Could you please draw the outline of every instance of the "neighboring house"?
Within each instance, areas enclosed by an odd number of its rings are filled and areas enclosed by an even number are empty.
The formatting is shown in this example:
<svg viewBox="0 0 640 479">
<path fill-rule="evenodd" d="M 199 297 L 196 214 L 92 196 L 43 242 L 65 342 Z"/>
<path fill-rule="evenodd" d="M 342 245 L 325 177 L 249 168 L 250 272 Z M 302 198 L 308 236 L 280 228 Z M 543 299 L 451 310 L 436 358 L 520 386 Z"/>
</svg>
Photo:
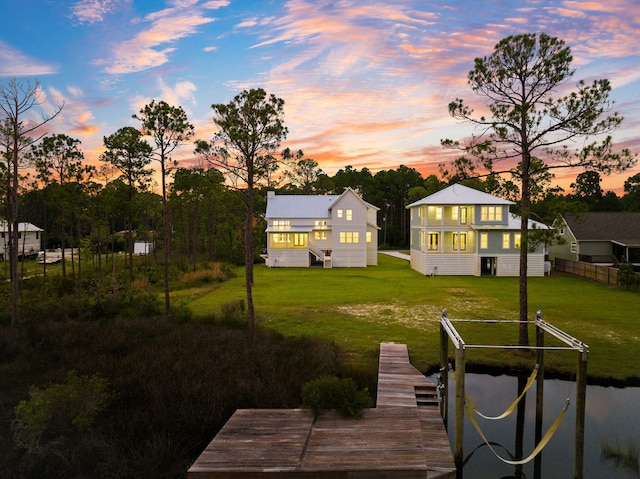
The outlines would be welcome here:
<svg viewBox="0 0 640 479">
<path fill-rule="evenodd" d="M 278 195 L 273 191 L 268 192 L 265 218 L 267 222 L 267 253 L 264 257 L 267 265 L 271 267 L 308 267 L 314 264 L 321 264 L 325 267 L 364 267 L 377 264 L 378 231 L 377 220 L 378 208 L 364 201 L 352 190 L 348 188 L 340 195 Z"/>
<path fill-rule="evenodd" d="M 18 224 L 18 236 L 19 240 L 18 253 L 18 257 L 26 256 L 35 258 L 41 249 L 41 245 L 42 229 L 30 223 L 22 222 Z M 0 221 L 0 260 L 8 260 L 9 256 L 9 224 L 5 221 Z"/>
<path fill-rule="evenodd" d="M 640 264 L 640 212 L 587 212 L 578 214 L 568 214 L 555 219 L 553 226 L 561 237 L 565 240 L 565 244 L 550 246 L 549 255 L 552 260 L 557 258 L 594 263 L 613 264 L 627 262 Z"/>
<path fill-rule="evenodd" d="M 520 218 L 508 211 L 513 202 L 459 184 L 455 184 L 407 206 L 411 213 L 411 230 L 410 245 L 411 267 L 422 274 L 430 275 L 519 276 L 520 237 Z M 540 245 L 535 252 L 528 254 L 528 276 L 541 276 L 545 275 L 545 255 L 544 246 Z M 541 223 L 529 221 L 529 230 L 549 228 Z"/>
</svg>

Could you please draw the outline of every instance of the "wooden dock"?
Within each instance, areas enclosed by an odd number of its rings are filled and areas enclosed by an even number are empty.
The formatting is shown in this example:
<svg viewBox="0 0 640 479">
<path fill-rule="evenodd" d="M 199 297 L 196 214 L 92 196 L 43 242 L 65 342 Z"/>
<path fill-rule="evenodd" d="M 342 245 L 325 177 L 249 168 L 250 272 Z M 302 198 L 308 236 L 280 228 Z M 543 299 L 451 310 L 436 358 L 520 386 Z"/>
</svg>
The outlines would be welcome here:
<svg viewBox="0 0 640 479">
<path fill-rule="evenodd" d="M 188 471 L 188 477 L 192 479 L 254 479 L 258 478 L 351 479 L 440 479 L 455 478 L 456 472 L 447 435 L 438 409 L 435 385 L 410 364 L 406 344 L 382 343 L 380 352 L 377 399 L 376 408 L 366 409 L 362 419 L 346 419 L 333 412 L 326 413 L 315 419 L 311 411 L 298 409 L 290 410 L 237 410 Z"/>
</svg>

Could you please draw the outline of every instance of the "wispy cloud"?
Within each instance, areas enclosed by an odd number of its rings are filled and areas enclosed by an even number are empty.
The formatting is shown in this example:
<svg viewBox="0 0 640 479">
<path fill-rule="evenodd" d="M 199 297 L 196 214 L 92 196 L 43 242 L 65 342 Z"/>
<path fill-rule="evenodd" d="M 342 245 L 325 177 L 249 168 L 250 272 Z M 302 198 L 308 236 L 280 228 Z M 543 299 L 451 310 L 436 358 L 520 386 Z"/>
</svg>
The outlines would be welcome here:
<svg viewBox="0 0 640 479">
<path fill-rule="evenodd" d="M 157 67 L 169 62 L 171 54 L 176 51 L 176 45 L 179 40 L 199 32 L 199 27 L 215 20 L 205 15 L 207 11 L 228 5 L 228 1 L 211 1 L 200 4 L 195 0 L 176 0 L 171 7 L 148 14 L 139 24 L 145 28 L 129 39 L 124 41 L 113 47 L 110 59 L 95 62 L 103 66 L 106 73 L 119 75 L 138 72 Z"/>
<path fill-rule="evenodd" d="M 0 76 L 38 76 L 54 74 L 58 72 L 58 68 L 53 65 L 41 62 L 30 57 L 0 40 Z"/>
<path fill-rule="evenodd" d="M 121 5 L 132 2 L 129 0 L 81 0 L 71 5 L 71 14 L 81 23 L 88 23 L 90 24 L 103 21 L 106 15 L 118 9 Z"/>
</svg>

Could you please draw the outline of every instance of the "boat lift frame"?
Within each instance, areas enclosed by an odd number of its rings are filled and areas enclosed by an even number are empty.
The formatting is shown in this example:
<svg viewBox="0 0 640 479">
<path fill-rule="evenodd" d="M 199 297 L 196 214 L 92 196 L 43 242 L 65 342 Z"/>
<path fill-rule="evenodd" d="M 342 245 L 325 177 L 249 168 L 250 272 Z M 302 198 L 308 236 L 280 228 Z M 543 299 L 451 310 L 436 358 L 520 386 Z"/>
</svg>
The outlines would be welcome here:
<svg viewBox="0 0 640 479">
<path fill-rule="evenodd" d="M 536 325 L 536 346 L 526 346 L 507 345 L 503 346 L 472 344 L 467 344 L 452 323 L 457 322 L 500 323 L 523 323 L 517 320 L 453 320 L 448 318 L 448 311 L 443 309 L 440 321 L 440 371 L 442 384 L 445 385 L 445 391 L 441 396 L 441 414 L 447 426 L 448 406 L 448 344 L 450 339 L 456 349 L 455 364 L 456 375 L 454 449 L 454 461 L 458 470 L 462 472 L 463 460 L 464 417 L 465 395 L 465 349 L 482 348 L 536 350 L 539 369 L 536 384 L 536 416 L 535 439 L 536 446 L 540 441 L 542 436 L 543 394 L 544 380 L 544 350 L 568 350 L 577 352 L 575 445 L 574 454 L 574 479 L 583 479 L 584 457 L 584 440 L 586 400 L 588 345 L 543 320 L 541 311 L 536 312 L 535 321 L 525 321 Z M 544 346 L 544 336 L 545 331 L 567 346 Z"/>
</svg>

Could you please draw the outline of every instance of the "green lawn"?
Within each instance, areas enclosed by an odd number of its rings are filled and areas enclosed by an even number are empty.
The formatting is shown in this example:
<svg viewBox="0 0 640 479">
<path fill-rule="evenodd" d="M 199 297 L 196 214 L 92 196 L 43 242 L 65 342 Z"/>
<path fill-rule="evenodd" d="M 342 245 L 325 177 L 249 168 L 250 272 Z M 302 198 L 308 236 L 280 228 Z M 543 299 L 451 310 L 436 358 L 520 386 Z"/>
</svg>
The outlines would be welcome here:
<svg viewBox="0 0 640 479">
<path fill-rule="evenodd" d="M 469 319 L 516 319 L 518 315 L 518 278 L 423 276 L 410 269 L 406 261 L 380 254 L 378 267 L 322 269 L 290 268 L 270 269 L 258 264 L 255 269 L 254 300 L 258 325 L 289 335 L 307 335 L 327 339 L 340 345 L 350 362 L 359 367 L 376 368 L 379 343 L 385 341 L 407 343 L 414 364 L 423 371 L 438 364 L 439 354 L 439 319 L 443 307 L 448 310 L 450 318 Z M 622 380 L 640 377 L 640 294 L 566 276 L 529 279 L 530 318 L 540 309 L 547 321 L 590 346 L 589 376 Z M 220 314 L 221 305 L 244 297 L 244 271 L 239 268 L 237 278 L 217 285 L 212 291 L 190 294 L 188 290 L 179 293 L 190 299 L 189 305 L 197 319 Z M 455 323 L 467 344 L 516 344 L 518 335 L 516 324 Z M 505 350 L 469 349 L 466 354 L 467 361 L 492 366 L 518 365 L 526 369 L 532 368 L 535 361 L 533 354 Z M 576 352 L 555 351 L 545 354 L 546 368 L 567 376 L 575 370 Z M 547 345 L 559 345 L 547 335 Z M 530 340 L 534 341 L 534 326 L 530 327 Z"/>
</svg>

